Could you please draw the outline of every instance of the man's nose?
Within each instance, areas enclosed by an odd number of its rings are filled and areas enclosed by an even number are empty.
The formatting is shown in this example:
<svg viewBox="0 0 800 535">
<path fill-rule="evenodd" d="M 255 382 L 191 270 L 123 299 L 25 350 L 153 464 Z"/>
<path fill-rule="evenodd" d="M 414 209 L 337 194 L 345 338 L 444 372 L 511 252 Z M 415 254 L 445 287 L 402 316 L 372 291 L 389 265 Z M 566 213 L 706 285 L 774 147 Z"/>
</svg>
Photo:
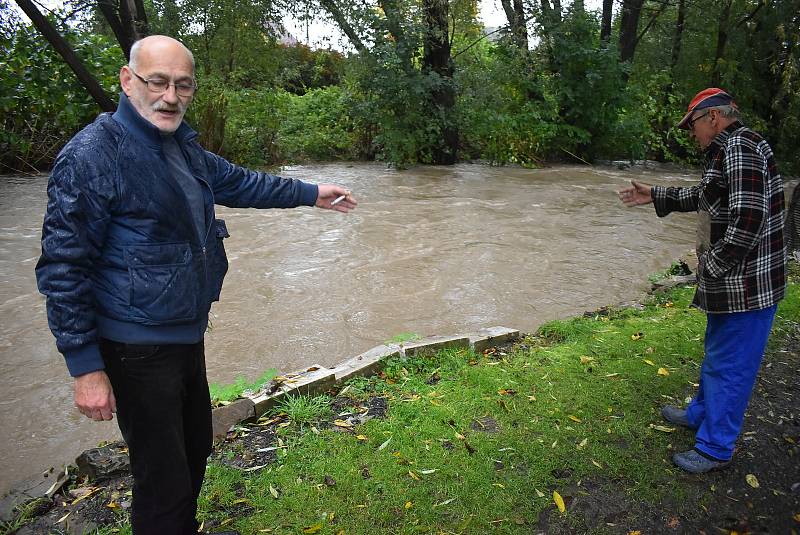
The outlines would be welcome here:
<svg viewBox="0 0 800 535">
<path fill-rule="evenodd" d="M 162 95 L 162 100 L 168 103 L 176 103 L 180 100 L 177 94 L 176 88 L 174 84 L 168 84 L 166 91 Z"/>
</svg>

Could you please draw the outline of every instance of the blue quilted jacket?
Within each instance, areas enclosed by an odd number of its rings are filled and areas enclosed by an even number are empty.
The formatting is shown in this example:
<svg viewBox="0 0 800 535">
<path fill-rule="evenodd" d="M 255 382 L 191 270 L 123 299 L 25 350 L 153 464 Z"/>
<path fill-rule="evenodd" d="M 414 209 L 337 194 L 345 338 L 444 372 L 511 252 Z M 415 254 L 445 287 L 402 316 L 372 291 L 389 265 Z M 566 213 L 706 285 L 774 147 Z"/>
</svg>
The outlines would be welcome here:
<svg viewBox="0 0 800 535">
<path fill-rule="evenodd" d="M 48 322 L 72 377 L 105 368 L 97 346 L 99 337 L 126 343 L 153 344 L 197 343 L 203 338 L 212 301 L 217 301 L 228 265 L 222 240 L 229 236 L 224 221 L 214 217 L 214 203 L 232 207 L 285 208 L 316 204 L 318 186 L 245 169 L 203 149 L 196 141 L 197 133 L 183 123 L 174 135 L 184 153 L 191 171 L 203 186 L 206 228 L 204 235 L 198 235 L 187 199 L 179 183 L 172 177 L 161 147 L 161 137 L 157 129 L 137 113 L 123 93 L 116 113 L 103 114 L 69 141 L 57 158 L 48 186 L 48 203 L 42 232 L 42 254 L 36 268 L 39 291 L 46 295 Z"/>
</svg>

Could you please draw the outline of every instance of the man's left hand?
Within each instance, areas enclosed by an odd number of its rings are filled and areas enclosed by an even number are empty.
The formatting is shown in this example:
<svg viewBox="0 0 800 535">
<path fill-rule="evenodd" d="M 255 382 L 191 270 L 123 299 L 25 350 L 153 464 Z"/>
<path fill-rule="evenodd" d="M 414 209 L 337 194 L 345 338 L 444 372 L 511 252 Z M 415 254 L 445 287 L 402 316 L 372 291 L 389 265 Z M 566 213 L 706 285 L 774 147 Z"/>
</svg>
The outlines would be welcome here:
<svg viewBox="0 0 800 535">
<path fill-rule="evenodd" d="M 358 204 L 352 195 L 350 191 L 338 186 L 329 184 L 320 184 L 318 187 L 318 198 L 314 206 L 325 209 L 332 209 L 344 213 L 346 213 L 355 208 Z M 342 196 L 345 197 L 334 205 L 331 204 L 337 199 Z"/>
</svg>

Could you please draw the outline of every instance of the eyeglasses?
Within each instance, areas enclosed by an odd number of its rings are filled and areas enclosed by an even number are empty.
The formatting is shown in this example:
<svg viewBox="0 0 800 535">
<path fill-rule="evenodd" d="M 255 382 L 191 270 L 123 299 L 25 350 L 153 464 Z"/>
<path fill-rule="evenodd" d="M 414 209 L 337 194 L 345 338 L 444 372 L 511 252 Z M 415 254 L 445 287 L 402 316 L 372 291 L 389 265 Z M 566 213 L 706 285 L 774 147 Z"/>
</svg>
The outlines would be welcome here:
<svg viewBox="0 0 800 535">
<path fill-rule="evenodd" d="M 693 130 L 695 123 L 700 119 L 710 114 L 711 110 L 710 110 L 705 113 L 701 115 L 691 118 L 687 121 L 687 126 L 689 130 Z"/>
<path fill-rule="evenodd" d="M 193 96 L 197 89 L 197 83 L 193 80 L 190 82 L 184 81 L 172 83 L 166 80 L 159 78 L 154 78 L 146 79 L 141 76 L 132 69 L 129 70 L 140 80 L 145 84 L 150 92 L 161 94 L 166 92 L 170 85 L 175 86 L 175 91 L 178 96 L 185 97 Z"/>
</svg>

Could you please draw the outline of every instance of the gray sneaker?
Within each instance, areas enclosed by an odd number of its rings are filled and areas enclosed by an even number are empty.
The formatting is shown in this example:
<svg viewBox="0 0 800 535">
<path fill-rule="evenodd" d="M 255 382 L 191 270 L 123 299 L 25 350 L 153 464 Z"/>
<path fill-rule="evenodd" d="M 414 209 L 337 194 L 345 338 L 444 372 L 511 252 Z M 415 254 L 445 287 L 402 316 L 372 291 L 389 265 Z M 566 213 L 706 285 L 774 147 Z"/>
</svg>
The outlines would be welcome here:
<svg viewBox="0 0 800 535">
<path fill-rule="evenodd" d="M 731 461 L 719 461 L 711 459 L 699 453 L 695 449 L 685 452 L 673 454 L 673 463 L 687 472 L 695 474 L 705 473 L 710 471 L 723 469 L 729 465 Z"/>
<path fill-rule="evenodd" d="M 671 406 L 664 406 L 661 410 L 661 415 L 666 421 L 675 425 L 679 425 L 691 429 L 696 429 L 690 425 L 686 415 L 686 410 Z"/>
</svg>

